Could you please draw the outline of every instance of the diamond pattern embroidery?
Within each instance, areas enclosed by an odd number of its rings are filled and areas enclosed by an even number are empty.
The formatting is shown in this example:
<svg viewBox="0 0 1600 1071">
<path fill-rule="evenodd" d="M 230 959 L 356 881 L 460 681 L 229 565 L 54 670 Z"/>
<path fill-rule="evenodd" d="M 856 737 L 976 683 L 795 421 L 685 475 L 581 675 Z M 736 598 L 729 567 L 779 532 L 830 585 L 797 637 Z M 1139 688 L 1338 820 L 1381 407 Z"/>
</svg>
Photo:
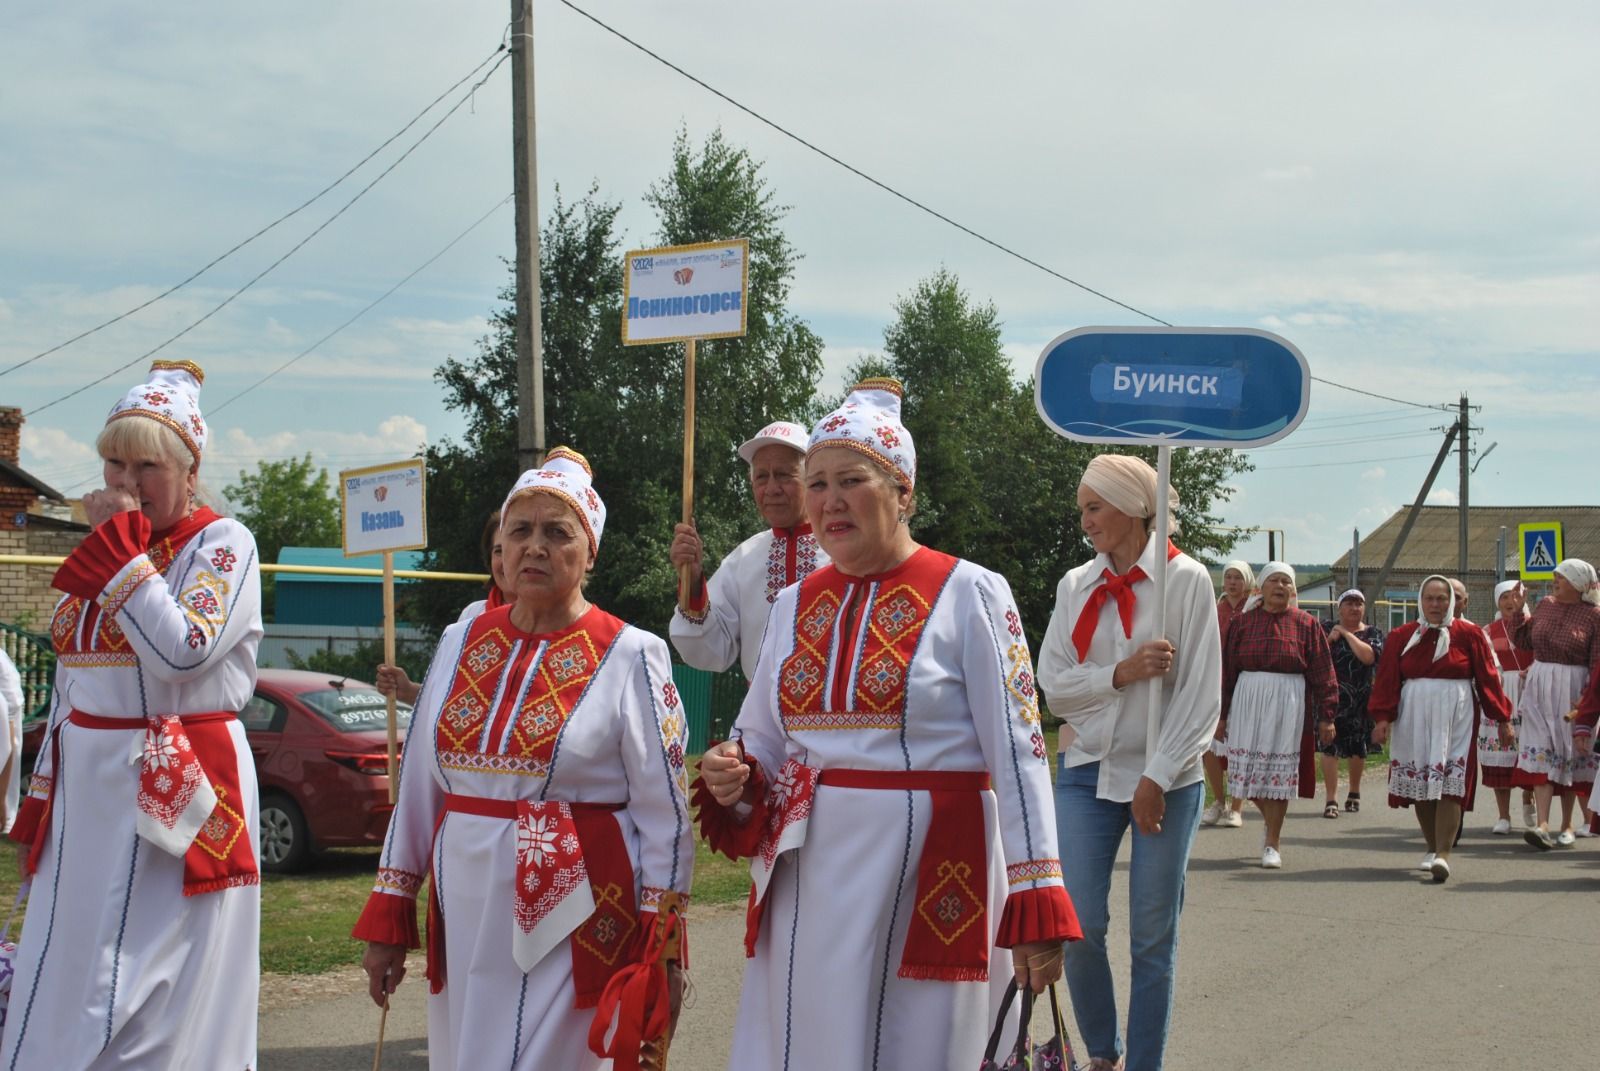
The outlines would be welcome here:
<svg viewBox="0 0 1600 1071">
<path fill-rule="evenodd" d="M 975 893 L 968 882 L 970 867 L 964 863 L 945 861 L 938 865 L 939 879 L 918 904 L 917 909 L 937 937 L 946 945 L 953 944 L 963 932 L 983 918 L 986 912 L 984 899 Z"/>
</svg>

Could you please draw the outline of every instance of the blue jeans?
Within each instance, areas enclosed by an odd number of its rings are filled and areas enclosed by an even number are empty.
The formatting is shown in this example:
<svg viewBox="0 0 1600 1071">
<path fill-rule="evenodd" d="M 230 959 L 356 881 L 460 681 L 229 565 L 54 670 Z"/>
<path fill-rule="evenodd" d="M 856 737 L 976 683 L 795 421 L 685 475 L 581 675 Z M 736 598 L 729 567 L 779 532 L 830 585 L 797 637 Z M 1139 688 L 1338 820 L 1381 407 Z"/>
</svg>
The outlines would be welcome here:
<svg viewBox="0 0 1600 1071">
<path fill-rule="evenodd" d="M 1066 885 L 1084 933 L 1083 940 L 1066 944 L 1064 971 L 1079 1028 L 1089 1055 L 1114 1060 L 1124 1053 L 1106 944 L 1109 915 L 1108 899 L 1114 863 L 1125 832 L 1133 828 L 1129 889 L 1129 938 L 1131 958 L 1131 991 L 1128 1007 L 1126 1071 L 1160 1071 L 1172 1008 L 1179 917 L 1183 899 L 1186 867 L 1204 794 L 1203 782 L 1168 792 L 1161 834 L 1144 835 L 1131 823 L 1131 805 L 1097 798 L 1098 762 L 1059 771 L 1055 792 L 1060 853 Z"/>
</svg>

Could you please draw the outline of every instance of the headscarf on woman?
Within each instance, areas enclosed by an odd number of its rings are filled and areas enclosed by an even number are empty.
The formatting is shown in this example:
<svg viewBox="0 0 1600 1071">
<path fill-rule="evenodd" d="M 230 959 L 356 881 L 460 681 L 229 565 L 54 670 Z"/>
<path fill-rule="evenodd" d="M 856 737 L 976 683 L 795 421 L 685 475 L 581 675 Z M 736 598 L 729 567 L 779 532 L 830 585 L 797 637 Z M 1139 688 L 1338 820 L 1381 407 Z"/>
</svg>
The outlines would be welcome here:
<svg viewBox="0 0 1600 1071">
<path fill-rule="evenodd" d="M 1096 456 L 1088 463 L 1080 480 L 1080 485 L 1089 487 L 1103 498 L 1105 502 L 1127 516 L 1147 519 L 1155 516 L 1158 475 L 1148 463 L 1134 456 L 1107 453 Z M 1180 502 L 1176 489 L 1169 485 L 1168 496 L 1170 531 L 1176 533 L 1179 529 L 1176 515 Z"/>
<path fill-rule="evenodd" d="M 1434 574 L 1424 579 L 1418 588 L 1419 607 L 1423 591 L 1428 583 L 1437 580 L 1443 582 L 1450 595 L 1444 619 L 1437 626 L 1423 620 L 1422 625 L 1414 631 L 1401 652 L 1402 656 L 1419 643 L 1426 632 L 1432 629 L 1438 632 L 1432 660 L 1436 662 L 1446 654 L 1450 647 L 1450 630 L 1456 616 L 1456 601 L 1454 587 L 1445 576 Z"/>
<path fill-rule="evenodd" d="M 1276 574 L 1281 574 L 1287 576 L 1292 584 L 1297 582 L 1297 576 L 1292 566 L 1280 561 L 1272 561 L 1265 565 L 1257 578 L 1257 587 L 1264 585 L 1267 579 Z M 1262 597 L 1258 589 L 1246 601 L 1243 612 L 1248 612 L 1261 604 Z"/>
<path fill-rule="evenodd" d="M 1600 576 L 1593 565 L 1581 559 L 1569 558 L 1557 564 L 1554 571 L 1562 576 L 1577 589 L 1582 600 L 1591 605 L 1600 605 Z"/>
</svg>

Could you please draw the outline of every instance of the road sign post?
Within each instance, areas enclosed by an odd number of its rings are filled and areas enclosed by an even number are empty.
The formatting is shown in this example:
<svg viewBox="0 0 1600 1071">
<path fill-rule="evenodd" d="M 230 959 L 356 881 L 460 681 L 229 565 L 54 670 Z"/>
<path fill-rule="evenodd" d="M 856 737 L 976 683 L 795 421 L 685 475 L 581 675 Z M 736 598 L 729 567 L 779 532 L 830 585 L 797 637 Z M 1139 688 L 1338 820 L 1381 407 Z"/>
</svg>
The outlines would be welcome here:
<svg viewBox="0 0 1600 1071">
<path fill-rule="evenodd" d="M 1156 539 L 1153 580 L 1156 607 L 1154 637 L 1166 635 L 1166 544 L 1170 527 L 1168 493 L 1172 447 L 1249 447 L 1265 445 L 1289 435 L 1304 417 L 1309 401 L 1310 372 L 1304 357 L 1292 343 L 1272 333 L 1255 329 L 1087 327 L 1063 333 L 1046 346 L 1035 368 L 1036 407 L 1045 423 L 1065 438 L 1097 444 L 1158 447 Z M 1154 753 L 1159 734 L 1160 679 L 1150 681 L 1147 753 Z"/>
</svg>

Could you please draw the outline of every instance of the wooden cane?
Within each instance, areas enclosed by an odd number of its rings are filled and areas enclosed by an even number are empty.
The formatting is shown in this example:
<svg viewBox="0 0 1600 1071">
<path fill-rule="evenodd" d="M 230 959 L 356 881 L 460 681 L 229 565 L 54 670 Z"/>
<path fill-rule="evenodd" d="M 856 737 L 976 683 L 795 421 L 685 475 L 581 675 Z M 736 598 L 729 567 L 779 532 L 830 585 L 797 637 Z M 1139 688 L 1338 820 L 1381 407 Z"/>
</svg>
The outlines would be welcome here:
<svg viewBox="0 0 1600 1071">
<path fill-rule="evenodd" d="M 668 999 L 670 1003 L 671 981 L 671 965 L 681 960 L 681 948 L 683 905 L 682 896 L 675 892 L 667 892 L 662 895 L 658 908 L 656 925 L 663 930 L 675 919 L 678 924 L 665 936 L 659 958 L 668 981 Z M 653 1071 L 667 1071 L 668 1056 L 673 1026 L 670 1015 L 667 1027 L 658 1038 L 646 1041 L 641 1048 L 641 1052 L 654 1056 Z"/>
<path fill-rule="evenodd" d="M 386 550 L 383 554 L 382 605 L 383 611 L 383 639 L 385 664 L 396 665 L 395 599 L 394 586 L 394 554 Z M 396 694 L 392 690 L 386 698 L 388 801 L 393 806 L 397 801 L 398 779 L 398 740 Z"/>
<path fill-rule="evenodd" d="M 386 996 L 385 1002 L 382 1007 L 378 1037 L 371 1071 L 379 1071 L 383 1049 L 384 1037 L 389 1004 Z"/>
</svg>

